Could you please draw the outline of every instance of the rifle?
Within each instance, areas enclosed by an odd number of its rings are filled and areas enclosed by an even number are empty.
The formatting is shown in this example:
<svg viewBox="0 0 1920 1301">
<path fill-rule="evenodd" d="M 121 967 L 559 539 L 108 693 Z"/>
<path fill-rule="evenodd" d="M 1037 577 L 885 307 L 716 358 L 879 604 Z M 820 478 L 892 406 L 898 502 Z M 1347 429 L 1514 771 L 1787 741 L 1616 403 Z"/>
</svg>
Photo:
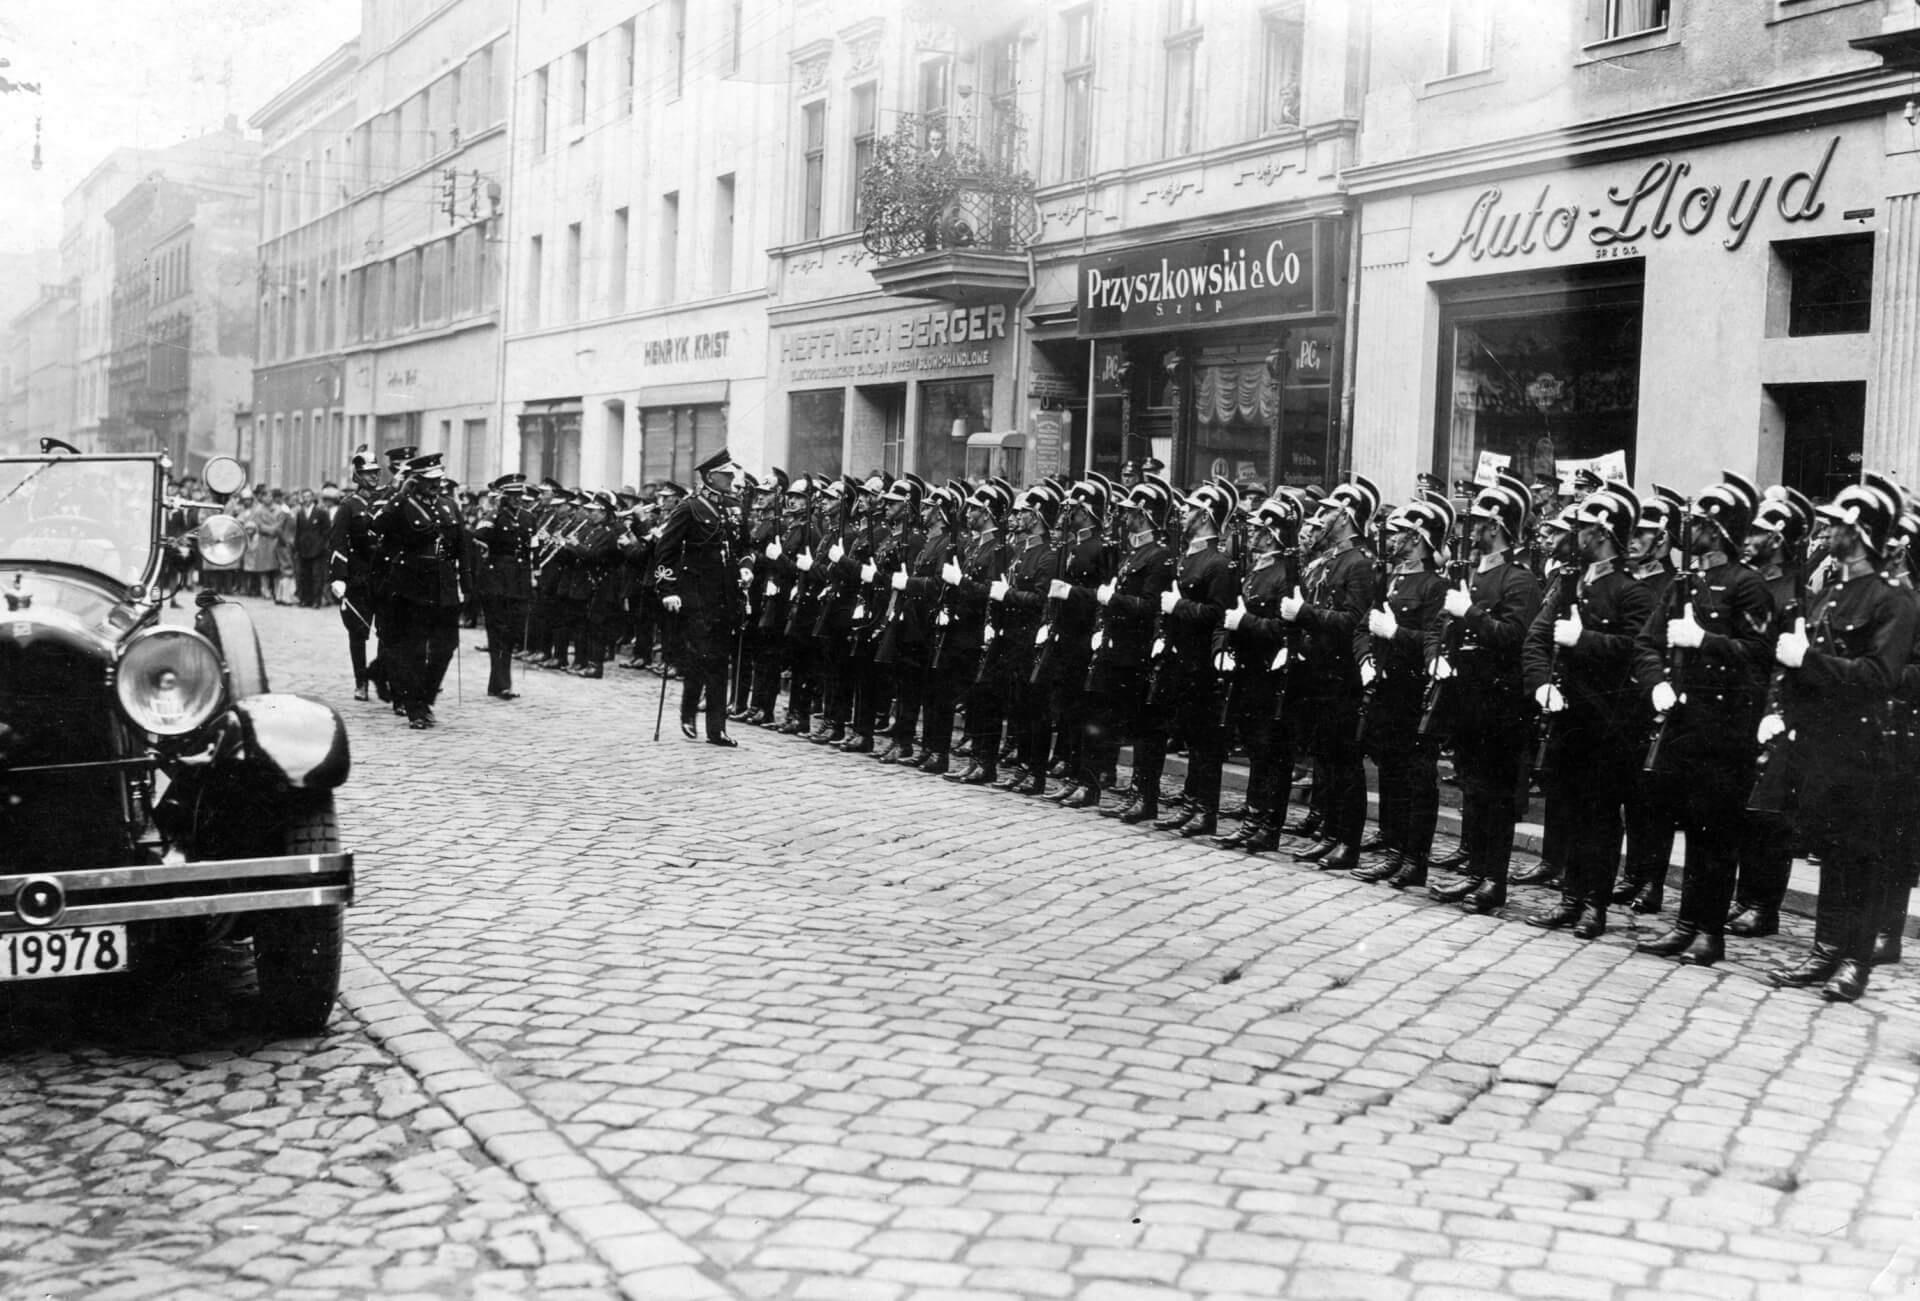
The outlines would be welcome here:
<svg viewBox="0 0 1920 1301">
<path fill-rule="evenodd" d="M 1151 665 L 1145 702 L 1150 705 L 1155 702 L 1160 688 L 1166 656 L 1166 610 L 1157 607 L 1149 642 L 1149 654 Z M 1173 583 L 1169 590 L 1178 593 L 1180 557 L 1175 557 Z"/>
<path fill-rule="evenodd" d="M 1421 716 L 1417 731 L 1419 738 L 1426 739 L 1444 735 L 1444 724 L 1449 693 L 1445 689 L 1451 680 L 1434 677 L 1427 684 L 1423 699 Z M 1463 620 L 1450 620 L 1444 637 L 1441 656 L 1451 666 L 1464 639 L 1465 630 Z M 1447 564 L 1447 586 L 1450 591 L 1468 581 L 1470 570 L 1469 561 L 1457 560 Z"/>
<path fill-rule="evenodd" d="M 1387 533 L 1385 517 L 1375 521 L 1373 573 L 1376 609 L 1387 610 L 1390 578 L 1387 556 Z M 1374 680 L 1364 687 L 1359 717 L 1356 724 L 1355 743 L 1364 745 L 1368 730 L 1368 721 L 1372 712 L 1382 666 L 1376 663 Z"/>
<path fill-rule="evenodd" d="M 1049 596 L 1043 607 L 1039 632 L 1044 635 L 1039 641 L 1029 679 L 1029 684 L 1039 684 L 1050 666 L 1057 638 L 1055 626 L 1062 602 Z M 1055 544 L 1056 549 L 1053 581 L 1062 581 L 1070 553 L 1067 530 L 1062 526 Z"/>
<path fill-rule="evenodd" d="M 1550 776 L 1557 770 L 1559 756 L 1556 741 L 1555 714 L 1542 708 L 1539 712 L 1533 745 L 1534 755 L 1532 770 L 1537 776 Z M 1583 569 L 1576 561 L 1569 561 L 1556 573 L 1557 584 L 1554 598 L 1553 613 L 1558 616 L 1573 608 L 1577 599 L 1578 583 Z M 1561 687 L 1560 648 L 1556 641 L 1550 654 L 1549 681 L 1557 688 Z"/>
<path fill-rule="evenodd" d="M 1773 737 L 1761 749 L 1756 766 L 1755 782 L 1746 803 L 1746 810 L 1757 813 L 1784 814 L 1789 810 L 1791 791 L 1791 768 L 1789 750 L 1789 729 Z M 1776 665 L 1770 681 L 1768 701 L 1780 701 L 1784 693 L 1787 669 Z M 1799 601 L 1788 601 L 1780 613 L 1780 627 L 1793 628 L 1802 614 Z"/>
<path fill-rule="evenodd" d="M 989 600 L 986 620 L 984 628 L 982 649 L 974 680 L 976 685 L 982 683 L 986 678 L 1000 635 L 998 611 L 995 607 L 996 603 Z M 1002 581 L 1010 584 L 1013 560 L 1009 556 L 1007 569 L 1003 572 Z"/>
<path fill-rule="evenodd" d="M 1682 542 L 1683 565 L 1673 578 L 1667 597 L 1667 613 L 1670 619 L 1674 617 L 1675 605 L 1683 614 L 1694 597 L 1694 575 L 1691 569 L 1691 500 L 1687 502 L 1688 517 L 1683 517 Z M 1655 719 L 1652 736 L 1643 765 L 1643 771 L 1652 774 L 1667 774 L 1670 764 L 1666 754 L 1674 716 L 1685 703 L 1684 696 L 1680 696 L 1675 706 Z M 1689 657 L 1685 648 L 1669 646 L 1666 651 L 1666 664 L 1669 681 L 1678 693 L 1681 689 L 1686 665 Z"/>
</svg>

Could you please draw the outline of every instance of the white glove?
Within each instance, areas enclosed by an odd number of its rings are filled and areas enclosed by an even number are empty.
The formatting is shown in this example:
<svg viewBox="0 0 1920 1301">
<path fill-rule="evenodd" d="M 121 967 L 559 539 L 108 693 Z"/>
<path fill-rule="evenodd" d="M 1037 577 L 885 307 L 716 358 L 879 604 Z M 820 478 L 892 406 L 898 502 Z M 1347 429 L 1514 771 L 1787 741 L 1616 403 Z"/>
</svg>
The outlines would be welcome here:
<svg viewBox="0 0 1920 1301">
<path fill-rule="evenodd" d="M 1391 610 L 1385 609 L 1370 611 L 1368 618 L 1369 631 L 1373 636 L 1391 640 L 1397 633 L 1399 626 Z"/>
<path fill-rule="evenodd" d="M 1285 668 L 1289 660 L 1289 652 L 1287 647 L 1283 646 L 1276 652 L 1270 666 L 1270 671 L 1277 672 Z"/>
<path fill-rule="evenodd" d="M 1810 646 L 1806 631 L 1806 622 L 1803 618 L 1798 620 L 1793 631 L 1781 634 L 1776 643 L 1776 659 L 1783 666 L 1796 669 L 1802 665 Z"/>
<path fill-rule="evenodd" d="M 1555 621 L 1553 629 L 1553 639 L 1556 645 L 1565 648 L 1572 647 L 1576 645 L 1583 631 L 1578 608 L 1576 604 L 1569 612 L 1567 617 Z"/>
<path fill-rule="evenodd" d="M 950 559 L 942 568 L 942 579 L 948 585 L 958 585 L 962 580 L 962 570 L 957 560 Z"/>
<path fill-rule="evenodd" d="M 768 543 L 765 549 L 766 558 L 777 560 L 783 555 L 783 548 L 779 540 L 775 538 Z"/>
<path fill-rule="evenodd" d="M 1467 584 L 1463 581 L 1459 587 L 1448 591 L 1443 603 L 1443 609 L 1450 617 L 1463 618 L 1471 609 L 1472 599 Z"/>
<path fill-rule="evenodd" d="M 336 600 L 344 599 L 347 588 L 346 582 L 337 580 L 330 583 L 329 589 Z"/>
<path fill-rule="evenodd" d="M 1216 671 L 1223 673 L 1229 673 L 1233 671 L 1236 665 L 1235 656 L 1229 651 L 1223 650 L 1215 654 L 1214 661 Z"/>
<path fill-rule="evenodd" d="M 862 565 L 860 571 L 860 578 L 863 583 L 872 583 L 877 575 L 877 567 L 874 562 L 870 560 Z"/>
<path fill-rule="evenodd" d="M 1666 715 L 1681 701 L 1678 693 L 1670 683 L 1663 681 L 1653 687 L 1651 693 L 1652 706 L 1657 715 Z"/>
<path fill-rule="evenodd" d="M 1543 712 L 1556 713 L 1565 709 L 1565 701 L 1559 689 L 1552 682 L 1541 686 L 1536 693 L 1536 699 Z"/>
<path fill-rule="evenodd" d="M 1378 676 L 1377 669 L 1373 660 L 1369 658 L 1361 661 L 1359 667 L 1359 673 L 1360 681 L 1363 687 L 1371 686 Z"/>
<path fill-rule="evenodd" d="M 1300 589 L 1297 585 L 1292 595 L 1281 599 L 1280 610 L 1282 618 L 1289 622 L 1297 621 L 1302 611 L 1306 606 Z"/>
<path fill-rule="evenodd" d="M 836 541 L 830 548 L 828 554 L 829 563 L 837 563 L 845 554 L 844 548 L 840 542 Z"/>
<path fill-rule="evenodd" d="M 1043 624 L 1035 630 L 1034 642 L 1036 646 L 1045 646 L 1052 638 L 1052 624 Z"/>
<path fill-rule="evenodd" d="M 801 553 L 796 559 L 796 568 L 802 572 L 809 572 L 815 563 L 812 553 L 808 550 Z"/>
<path fill-rule="evenodd" d="M 750 585 L 752 576 L 752 570 L 750 566 L 742 566 L 738 571 L 740 584 L 743 588 Z"/>
<path fill-rule="evenodd" d="M 669 595 L 662 598 L 662 604 L 664 609 L 671 613 L 678 613 L 682 606 L 682 598 L 676 595 Z"/>
<path fill-rule="evenodd" d="M 1164 614 L 1171 614 L 1178 602 L 1179 598 L 1177 591 L 1171 588 L 1161 594 L 1159 605 L 1160 611 Z"/>
<path fill-rule="evenodd" d="M 1117 590 L 1117 580 L 1110 580 L 1096 588 L 1096 599 L 1099 605 L 1106 606 L 1111 602 Z"/>
<path fill-rule="evenodd" d="M 1444 657 L 1435 658 L 1431 668 L 1432 677 L 1437 681 L 1442 681 L 1450 679 L 1455 675 L 1455 671 L 1449 660 Z"/>
<path fill-rule="evenodd" d="M 904 568 L 895 571 L 890 578 L 890 586 L 892 590 L 897 592 L 906 590 L 908 580 L 908 573 Z"/>
<path fill-rule="evenodd" d="M 1050 599 L 1065 600 L 1070 596 L 1072 586 L 1063 580 L 1057 579 L 1050 583 L 1048 593 Z"/>
<path fill-rule="evenodd" d="M 1667 641 L 1671 647 L 1689 649 L 1698 648 L 1702 643 L 1706 631 L 1697 621 L 1692 601 L 1685 604 L 1683 618 L 1669 620 L 1667 626 Z"/>
<path fill-rule="evenodd" d="M 1758 744 L 1765 745 L 1786 731 L 1786 722 L 1780 714 L 1769 713 L 1761 718 L 1757 731 Z"/>
<path fill-rule="evenodd" d="M 993 580 L 989 590 L 989 600 L 995 602 L 1003 602 L 1010 588 L 1010 582 L 1004 578 Z"/>
<path fill-rule="evenodd" d="M 1225 612 L 1223 618 L 1223 625 L 1228 631 L 1236 630 L 1249 612 L 1243 598 L 1239 598 L 1234 607 Z"/>
</svg>

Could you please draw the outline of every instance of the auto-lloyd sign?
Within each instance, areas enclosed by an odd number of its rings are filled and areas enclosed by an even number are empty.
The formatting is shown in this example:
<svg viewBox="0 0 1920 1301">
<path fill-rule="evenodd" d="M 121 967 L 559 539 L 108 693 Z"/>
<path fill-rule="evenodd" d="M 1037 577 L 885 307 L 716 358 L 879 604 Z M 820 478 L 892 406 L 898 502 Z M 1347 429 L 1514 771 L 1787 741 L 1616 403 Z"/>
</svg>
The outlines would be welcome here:
<svg viewBox="0 0 1920 1301">
<path fill-rule="evenodd" d="M 1136 248 L 1100 258 L 1082 259 L 1079 265 L 1077 332 L 1081 338 L 1160 332 L 1199 325 L 1267 321 L 1323 314 L 1327 241 L 1319 221 L 1305 221 Z"/>
</svg>

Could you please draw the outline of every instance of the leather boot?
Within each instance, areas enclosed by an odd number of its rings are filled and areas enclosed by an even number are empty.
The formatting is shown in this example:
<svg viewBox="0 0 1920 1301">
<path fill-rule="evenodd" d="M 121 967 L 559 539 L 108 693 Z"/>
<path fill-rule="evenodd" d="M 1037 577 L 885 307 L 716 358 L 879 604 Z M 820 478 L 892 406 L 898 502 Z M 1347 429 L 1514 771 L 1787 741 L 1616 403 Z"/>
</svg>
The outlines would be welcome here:
<svg viewBox="0 0 1920 1301">
<path fill-rule="evenodd" d="M 1536 885 L 1550 887 L 1558 884 L 1562 870 L 1559 865 L 1543 859 L 1510 873 L 1510 881 L 1515 884 Z"/>
<path fill-rule="evenodd" d="M 1319 813 L 1310 811 L 1298 821 L 1284 825 L 1281 829 L 1289 835 L 1318 840 L 1325 820 Z"/>
<path fill-rule="evenodd" d="M 1174 807 L 1166 816 L 1155 820 L 1153 825 L 1156 830 L 1169 831 L 1177 831 L 1199 816 L 1199 810 L 1192 805 Z"/>
<path fill-rule="evenodd" d="M 1129 825 L 1136 825 L 1156 819 L 1158 811 L 1157 797 L 1136 796 L 1135 800 L 1117 815 L 1120 822 Z"/>
<path fill-rule="evenodd" d="M 1029 775 L 1025 769 L 1016 766 L 1010 769 L 1004 778 L 994 783 L 997 789 L 1011 790 L 1028 780 Z"/>
<path fill-rule="evenodd" d="M 798 735 L 809 731 L 804 720 L 789 715 L 778 727 L 777 732 L 784 735 Z"/>
<path fill-rule="evenodd" d="M 1119 805 L 1100 809 L 1101 816 L 1111 818 L 1119 818 L 1137 808 L 1141 798 L 1138 791 L 1134 789 L 1129 789 L 1122 793 L 1122 799 Z"/>
<path fill-rule="evenodd" d="M 1779 926 L 1778 910 L 1774 907 L 1755 904 L 1736 906 L 1735 914 L 1726 921 L 1725 930 L 1727 934 L 1745 938 L 1761 938 L 1777 934 Z"/>
<path fill-rule="evenodd" d="M 1504 906 L 1507 901 L 1507 882 L 1505 873 L 1495 872 L 1481 879 L 1471 894 L 1461 901 L 1461 906 L 1464 910 L 1482 915 L 1491 914 Z"/>
<path fill-rule="evenodd" d="M 1480 874 L 1469 873 L 1446 881 L 1434 881 L 1428 887 L 1428 896 L 1439 903 L 1458 903 L 1470 896 L 1480 885 L 1483 878 Z"/>
<path fill-rule="evenodd" d="M 1299 863 L 1318 863 L 1333 855 L 1342 847 L 1340 841 L 1333 839 L 1320 839 L 1304 850 L 1296 851 L 1292 856 L 1292 861 Z"/>
<path fill-rule="evenodd" d="M 1258 822 L 1256 827 L 1239 848 L 1248 853 L 1262 853 L 1271 852 L 1277 849 L 1280 832 L 1274 821 L 1269 817 L 1262 816 Z"/>
<path fill-rule="evenodd" d="M 1200 811 L 1193 818 L 1180 828 L 1178 833 L 1181 837 L 1191 839 L 1210 838 L 1217 834 L 1217 815 L 1211 812 Z"/>
<path fill-rule="evenodd" d="M 1043 771 L 1036 771 L 1022 774 L 1022 780 L 1011 785 L 1006 788 L 1010 794 L 1044 797 L 1047 791 L 1047 779 Z"/>
<path fill-rule="evenodd" d="M 813 729 L 805 735 L 809 742 L 819 745 L 827 744 L 833 739 L 832 734 L 836 726 L 823 716 L 816 723 Z"/>
<path fill-rule="evenodd" d="M 1219 816 L 1224 819 L 1244 821 L 1255 815 L 1256 811 L 1251 808 L 1244 800 L 1243 801 L 1234 807 L 1221 811 Z"/>
<path fill-rule="evenodd" d="M 1327 872 L 1352 872 L 1359 864 L 1361 856 L 1357 845 L 1351 845 L 1334 842 L 1334 851 L 1311 865 L 1317 870 Z"/>
<path fill-rule="evenodd" d="M 1398 874 L 1404 861 L 1398 850 L 1389 850 L 1377 862 L 1355 869 L 1352 874 L 1354 879 L 1370 883 L 1377 883 L 1388 879 Z"/>
<path fill-rule="evenodd" d="M 1806 955 L 1794 966 L 1770 972 L 1768 979 L 1778 987 L 1808 987 L 1825 984 L 1835 973 L 1841 961 L 1838 946 L 1816 940 Z"/>
<path fill-rule="evenodd" d="M 971 757 L 973 746 L 973 739 L 968 736 L 963 736 L 953 747 L 951 753 L 954 758 L 966 758 Z"/>
<path fill-rule="evenodd" d="M 1699 928 L 1693 923 L 1678 919 L 1668 931 L 1656 938 L 1639 942 L 1635 946 L 1636 952 L 1659 957 L 1676 957 L 1689 949 L 1700 934 Z"/>
<path fill-rule="evenodd" d="M 922 756 L 916 765 L 922 772 L 933 775 L 943 775 L 948 773 L 950 764 L 949 757 L 944 754 L 927 754 Z"/>
<path fill-rule="evenodd" d="M 1709 933 L 1702 931 L 1685 951 L 1676 956 L 1682 964 L 1702 966 L 1711 966 L 1724 959 L 1724 941 L 1721 935 Z"/>
<path fill-rule="evenodd" d="M 1385 882 L 1391 889 L 1400 890 L 1426 885 L 1428 870 L 1424 858 L 1411 856 L 1401 858 L 1399 870 Z"/>
<path fill-rule="evenodd" d="M 1049 802 L 1063 806 L 1078 796 L 1084 788 L 1076 781 L 1070 781 L 1059 790 L 1043 797 Z"/>
<path fill-rule="evenodd" d="M 1358 851 L 1363 854 L 1374 854 L 1392 847 L 1384 836 L 1377 835 L 1359 844 Z"/>
<path fill-rule="evenodd" d="M 1243 821 L 1237 829 L 1231 832 L 1214 836 L 1214 845 L 1224 849 L 1238 849 L 1259 830 L 1258 822 L 1250 818 Z"/>
<path fill-rule="evenodd" d="M 879 764 L 896 765 L 911 759 L 911 747 L 904 747 L 896 740 L 890 739 L 885 747 L 873 756 L 875 760 Z"/>
<path fill-rule="evenodd" d="M 963 784 L 978 786 L 994 785 L 997 781 L 997 768 L 991 763 L 983 763 L 976 760 L 969 767 L 966 773 L 958 780 Z"/>
<path fill-rule="evenodd" d="M 1573 935 L 1582 940 L 1594 940 L 1606 932 L 1607 915 L 1605 903 L 1590 900 L 1584 907 L 1578 920 L 1573 927 Z"/>
<path fill-rule="evenodd" d="M 857 733 L 850 733 L 838 747 L 843 753 L 866 754 L 873 752 L 873 740 L 871 734 Z"/>
<path fill-rule="evenodd" d="M 1865 993 L 1871 963 L 1849 957 L 1841 960 L 1821 991 L 1823 998 L 1831 1002 L 1855 1002 Z"/>
<path fill-rule="evenodd" d="M 1078 809 L 1093 808 L 1098 810 L 1100 803 L 1100 792 L 1097 786 L 1081 786 L 1074 789 L 1069 797 L 1061 798 L 1058 802 L 1062 808 Z"/>
<path fill-rule="evenodd" d="M 1463 843 L 1453 852 L 1441 858 L 1431 860 L 1429 868 L 1439 871 L 1457 871 L 1468 863 L 1471 856 L 1470 852 Z"/>
<path fill-rule="evenodd" d="M 1045 776 L 1057 780 L 1067 777 L 1069 773 L 1068 765 L 1064 759 L 1056 759 L 1045 769 Z"/>
<path fill-rule="evenodd" d="M 1582 900 L 1563 894 L 1556 906 L 1528 915 L 1524 920 L 1530 925 L 1545 929 L 1559 929 L 1572 926 L 1581 919 L 1583 911 Z"/>
<path fill-rule="evenodd" d="M 1647 883 L 1644 878 L 1631 873 L 1623 871 L 1620 877 L 1610 893 L 1610 903 L 1625 904 L 1633 901 Z"/>
<path fill-rule="evenodd" d="M 1642 915 L 1658 914 L 1662 909 L 1664 901 L 1664 874 L 1657 874 L 1642 882 L 1631 899 L 1630 905 L 1633 912 Z"/>
</svg>

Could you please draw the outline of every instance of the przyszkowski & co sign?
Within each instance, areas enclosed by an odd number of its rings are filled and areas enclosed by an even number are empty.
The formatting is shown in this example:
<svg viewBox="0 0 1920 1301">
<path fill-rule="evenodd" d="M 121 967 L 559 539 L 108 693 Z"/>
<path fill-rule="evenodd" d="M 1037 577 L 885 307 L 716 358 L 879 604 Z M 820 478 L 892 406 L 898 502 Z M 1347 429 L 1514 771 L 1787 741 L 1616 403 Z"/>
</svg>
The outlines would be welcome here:
<svg viewBox="0 0 1920 1301">
<path fill-rule="evenodd" d="M 1325 223 L 1316 219 L 1136 248 L 1102 257 L 1082 259 L 1078 267 L 1077 333 L 1081 338 L 1159 332 L 1201 325 L 1267 321 L 1321 315 L 1329 310 L 1331 239 Z"/>
</svg>

